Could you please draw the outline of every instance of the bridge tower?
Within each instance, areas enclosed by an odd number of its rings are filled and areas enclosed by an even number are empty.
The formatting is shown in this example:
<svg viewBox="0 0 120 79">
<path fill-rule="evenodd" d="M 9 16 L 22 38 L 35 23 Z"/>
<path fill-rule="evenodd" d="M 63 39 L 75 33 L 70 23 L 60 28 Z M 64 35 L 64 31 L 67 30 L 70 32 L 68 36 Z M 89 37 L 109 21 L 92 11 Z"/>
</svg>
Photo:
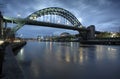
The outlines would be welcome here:
<svg viewBox="0 0 120 79">
<path fill-rule="evenodd" d="M 93 25 L 88 26 L 86 29 L 88 30 L 84 31 L 78 30 L 79 34 L 79 37 L 81 37 L 81 40 L 90 40 L 95 39 L 95 26 Z"/>
<path fill-rule="evenodd" d="M 90 40 L 95 39 L 95 26 L 93 25 L 91 25 L 87 27 L 88 30 L 87 35 L 87 39 Z"/>
</svg>

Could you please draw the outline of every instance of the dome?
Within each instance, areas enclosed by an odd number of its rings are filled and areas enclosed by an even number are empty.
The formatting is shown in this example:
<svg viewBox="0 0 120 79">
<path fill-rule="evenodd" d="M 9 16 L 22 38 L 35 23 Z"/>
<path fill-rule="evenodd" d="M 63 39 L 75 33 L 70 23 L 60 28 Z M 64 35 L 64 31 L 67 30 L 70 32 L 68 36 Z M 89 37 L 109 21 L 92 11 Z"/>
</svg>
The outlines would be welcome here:
<svg viewBox="0 0 120 79">
<path fill-rule="evenodd" d="M 70 36 L 70 33 L 64 32 L 59 35 L 61 36 Z"/>
</svg>

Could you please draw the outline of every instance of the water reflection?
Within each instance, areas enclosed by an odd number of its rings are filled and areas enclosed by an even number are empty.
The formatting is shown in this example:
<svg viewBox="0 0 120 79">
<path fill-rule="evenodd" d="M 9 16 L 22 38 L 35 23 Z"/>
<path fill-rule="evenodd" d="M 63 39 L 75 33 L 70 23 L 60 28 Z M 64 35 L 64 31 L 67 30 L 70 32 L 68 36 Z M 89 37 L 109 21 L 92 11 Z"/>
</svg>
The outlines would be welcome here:
<svg viewBox="0 0 120 79">
<path fill-rule="evenodd" d="M 118 58 L 119 57 L 118 53 L 119 55 L 118 51 L 120 50 L 119 45 L 118 48 L 114 48 L 114 46 L 95 46 L 97 47 L 96 50 L 96 56 L 98 60 L 105 60 L 103 59 L 107 60 L 105 59 L 113 61 L 114 60 Z M 117 53 L 116 54 L 116 52 L 117 52 Z"/>
<path fill-rule="evenodd" d="M 70 53 L 68 52 L 66 52 L 65 58 L 66 62 L 70 62 Z"/>
<path fill-rule="evenodd" d="M 120 72 L 120 62 L 119 64 L 120 56 L 120 52 L 119 54 L 120 49 L 119 46 L 112 46 L 94 45 L 82 45 L 76 42 L 36 42 L 28 42 L 28 44 L 23 48 L 20 51 L 16 57 L 21 65 L 28 79 L 90 79 L 88 78 L 96 79 L 95 75 L 96 76 L 99 76 L 100 74 L 100 79 L 114 79 L 116 76 L 119 77 L 118 72 Z M 106 70 L 106 71 L 103 70 L 107 69 Z M 106 75 L 110 74 L 109 75 L 109 76 Z M 99 79 L 99 77 L 96 78 Z M 109 64 L 109 68 L 108 66 Z"/>
<path fill-rule="evenodd" d="M 31 68 L 34 76 L 37 77 L 38 77 L 40 72 L 38 71 L 40 70 L 39 67 L 40 69 L 39 65 L 37 65 L 35 61 L 32 61 L 31 64 Z"/>
<path fill-rule="evenodd" d="M 23 47 L 20 51 L 20 53 L 23 57 L 24 49 Z"/>
<path fill-rule="evenodd" d="M 24 48 L 21 48 L 21 49 L 18 54 L 17 57 L 20 59 L 18 60 L 22 60 L 20 61 L 24 60 Z"/>
<path fill-rule="evenodd" d="M 83 53 L 83 48 L 80 48 L 79 59 L 81 60 L 79 60 L 82 65 L 84 59 L 83 56 L 84 58 Z"/>
</svg>

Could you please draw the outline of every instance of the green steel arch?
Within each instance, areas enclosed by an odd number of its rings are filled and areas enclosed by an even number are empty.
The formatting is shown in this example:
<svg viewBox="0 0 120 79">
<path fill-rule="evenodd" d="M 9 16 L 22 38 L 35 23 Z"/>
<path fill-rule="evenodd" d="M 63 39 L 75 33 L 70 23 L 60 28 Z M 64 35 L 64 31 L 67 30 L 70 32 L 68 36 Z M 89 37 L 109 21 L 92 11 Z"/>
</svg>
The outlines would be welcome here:
<svg viewBox="0 0 120 79">
<path fill-rule="evenodd" d="M 45 8 L 37 11 L 33 13 L 24 19 L 33 19 L 46 15 L 58 15 L 65 18 L 66 19 L 75 27 L 80 27 L 82 25 L 76 17 L 70 12 L 62 8 L 56 7 L 48 7 L 50 8 Z M 13 32 L 16 32 L 18 30 L 23 26 L 24 26 L 25 23 L 23 22 L 18 22 L 17 26 L 12 29 Z"/>
<path fill-rule="evenodd" d="M 27 19 L 32 19 L 40 17 L 46 15 L 58 15 L 63 17 L 69 21 L 69 23 L 70 21 L 72 25 L 76 27 L 79 27 L 81 24 L 77 18 L 70 12 L 62 8 L 56 7 L 48 7 L 50 8 L 45 8 L 35 12 L 28 16 Z"/>
</svg>

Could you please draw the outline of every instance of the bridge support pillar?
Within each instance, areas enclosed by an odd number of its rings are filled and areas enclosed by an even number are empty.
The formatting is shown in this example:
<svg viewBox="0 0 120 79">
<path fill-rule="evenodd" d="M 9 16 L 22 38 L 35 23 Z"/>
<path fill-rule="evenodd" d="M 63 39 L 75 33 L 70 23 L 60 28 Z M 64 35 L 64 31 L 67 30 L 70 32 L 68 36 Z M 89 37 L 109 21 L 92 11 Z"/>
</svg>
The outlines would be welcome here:
<svg viewBox="0 0 120 79">
<path fill-rule="evenodd" d="M 87 29 L 89 30 L 87 33 L 87 38 L 88 40 L 95 39 L 95 26 L 94 25 L 90 25 L 90 27 L 89 25 Z"/>
<path fill-rule="evenodd" d="M 78 31 L 79 33 L 79 40 L 87 40 L 87 31 Z"/>
<path fill-rule="evenodd" d="M 0 39 L 4 38 L 3 37 L 3 17 L 1 11 L 0 13 Z"/>
<path fill-rule="evenodd" d="M 77 31 L 79 32 L 79 36 L 80 40 L 90 40 L 95 39 L 95 26 L 93 25 L 91 25 L 86 28 L 89 30 L 85 31 Z M 80 37 L 81 37 L 81 38 L 80 39 Z"/>
</svg>

